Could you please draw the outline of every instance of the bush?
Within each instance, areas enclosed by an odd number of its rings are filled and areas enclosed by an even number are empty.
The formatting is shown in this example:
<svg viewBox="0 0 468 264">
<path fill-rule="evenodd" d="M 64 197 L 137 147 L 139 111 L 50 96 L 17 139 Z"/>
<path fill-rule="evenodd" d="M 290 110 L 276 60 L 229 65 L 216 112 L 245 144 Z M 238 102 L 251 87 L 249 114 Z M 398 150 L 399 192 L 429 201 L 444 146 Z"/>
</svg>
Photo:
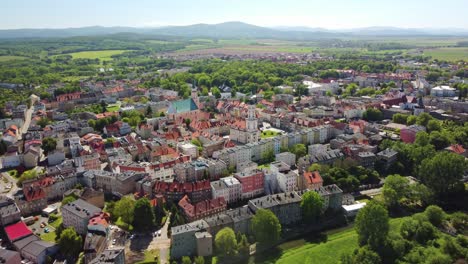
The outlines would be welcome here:
<svg viewBox="0 0 468 264">
<path fill-rule="evenodd" d="M 437 227 L 441 225 L 445 217 L 445 213 L 440 207 L 433 205 L 429 206 L 428 206 L 425 211 L 425 214 L 430 223 Z"/>
</svg>

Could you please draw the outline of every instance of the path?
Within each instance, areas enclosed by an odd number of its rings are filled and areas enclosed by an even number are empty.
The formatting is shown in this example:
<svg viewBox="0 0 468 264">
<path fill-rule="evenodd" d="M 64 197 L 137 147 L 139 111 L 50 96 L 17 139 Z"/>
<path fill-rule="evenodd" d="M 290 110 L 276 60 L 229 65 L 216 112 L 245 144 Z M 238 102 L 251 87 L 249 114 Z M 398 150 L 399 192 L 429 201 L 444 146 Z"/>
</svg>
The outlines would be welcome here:
<svg viewBox="0 0 468 264">
<path fill-rule="evenodd" d="M 160 263 L 163 264 L 167 264 L 169 263 L 169 259 L 168 259 L 171 240 L 168 236 L 168 228 L 169 224 L 170 214 L 168 214 L 167 219 L 164 225 L 161 229 L 161 236 L 157 236 L 153 239 L 148 248 L 149 249 L 155 249 L 159 250 L 160 259 Z"/>
<path fill-rule="evenodd" d="M 7 179 L 8 179 L 9 183 L 12 186 L 8 193 L 5 195 L 11 198 L 13 198 L 13 194 L 15 194 L 18 190 L 18 188 L 16 184 L 17 183 L 17 179 L 14 178 L 9 175 L 10 174 L 6 172 L 2 172 L 1 175 Z M 2 183 L 3 185 L 3 182 Z"/>
</svg>

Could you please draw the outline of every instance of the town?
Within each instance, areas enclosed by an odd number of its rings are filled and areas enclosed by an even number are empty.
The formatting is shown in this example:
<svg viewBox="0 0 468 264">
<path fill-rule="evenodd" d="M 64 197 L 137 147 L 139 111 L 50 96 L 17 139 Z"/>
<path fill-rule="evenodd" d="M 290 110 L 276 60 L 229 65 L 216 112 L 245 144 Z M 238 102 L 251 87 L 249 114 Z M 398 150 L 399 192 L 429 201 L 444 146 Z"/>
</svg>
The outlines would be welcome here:
<svg viewBox="0 0 468 264">
<path fill-rule="evenodd" d="M 62 53 L 42 58 L 31 56 L 32 67 L 23 65 L 21 60 L 1 60 L 3 46 L 18 54 L 27 52 L 23 46 L 0 41 L 0 179 L 0 212 L 1 236 L 0 263 L 185 263 L 466 263 L 468 254 L 467 184 L 468 180 L 468 61 L 435 59 L 421 55 L 420 48 L 413 54 L 390 53 L 385 55 L 319 52 L 298 53 L 269 49 L 252 52 L 246 48 L 204 47 L 198 50 L 162 47 L 156 54 L 133 50 L 104 59 L 78 58 Z M 47 48 L 30 44 L 35 49 L 50 50 L 54 44 Z"/>
</svg>

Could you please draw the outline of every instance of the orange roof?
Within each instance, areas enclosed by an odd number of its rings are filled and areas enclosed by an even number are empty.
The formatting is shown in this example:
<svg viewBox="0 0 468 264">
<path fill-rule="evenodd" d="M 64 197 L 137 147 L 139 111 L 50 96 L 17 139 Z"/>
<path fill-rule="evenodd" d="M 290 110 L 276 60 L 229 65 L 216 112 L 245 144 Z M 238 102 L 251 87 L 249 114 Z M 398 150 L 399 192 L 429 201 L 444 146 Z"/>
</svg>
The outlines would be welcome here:
<svg viewBox="0 0 468 264">
<path fill-rule="evenodd" d="M 304 172 L 304 175 L 303 175 L 308 184 L 312 184 L 323 183 L 323 180 L 318 171 L 310 172 L 306 171 L 308 172 Z"/>
</svg>

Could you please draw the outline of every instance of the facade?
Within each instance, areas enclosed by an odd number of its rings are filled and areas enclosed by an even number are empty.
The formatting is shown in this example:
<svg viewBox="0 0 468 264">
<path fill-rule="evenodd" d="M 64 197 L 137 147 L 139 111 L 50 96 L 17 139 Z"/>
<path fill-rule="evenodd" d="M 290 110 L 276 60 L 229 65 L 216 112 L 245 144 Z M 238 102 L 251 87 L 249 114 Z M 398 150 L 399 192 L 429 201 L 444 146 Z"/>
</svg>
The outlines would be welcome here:
<svg viewBox="0 0 468 264">
<path fill-rule="evenodd" d="M 1 226 L 5 226 L 19 221 L 21 220 L 21 214 L 19 209 L 15 203 L 14 200 L 5 196 L 0 196 L 0 222 Z"/>
<path fill-rule="evenodd" d="M 323 180 L 319 172 L 317 171 L 315 171 L 311 172 L 308 171 L 304 172 L 302 177 L 303 181 L 303 185 L 302 188 L 305 189 L 312 190 L 316 190 L 322 187 L 323 185 Z"/>
<path fill-rule="evenodd" d="M 296 155 L 290 152 L 284 152 L 275 155 L 275 160 L 281 162 L 283 162 L 292 167 L 293 166 L 295 166 L 296 160 Z"/>
<path fill-rule="evenodd" d="M 280 223 L 285 226 L 292 225 L 301 221 L 302 219 L 302 211 L 300 207 L 300 203 L 302 199 L 300 194 L 296 192 L 289 192 L 287 193 L 282 193 L 271 195 L 266 196 L 255 199 L 250 200 L 248 203 L 249 208 L 254 212 L 260 209 L 269 209 L 277 216 Z"/>
<path fill-rule="evenodd" d="M 90 218 L 101 212 L 101 209 L 83 200 L 79 199 L 61 207 L 61 210 L 63 218 L 63 223 L 64 227 L 68 227 L 72 226 L 75 228 L 76 232 L 83 235 L 87 233 L 87 228 Z"/>
<path fill-rule="evenodd" d="M 213 238 L 211 234 L 205 231 L 206 232 L 199 232 L 195 233 L 196 245 L 197 251 L 197 255 L 203 257 L 207 256 L 211 256 L 213 253 Z"/>
<path fill-rule="evenodd" d="M 238 179 L 235 178 L 231 176 L 229 177 L 221 178 L 220 180 L 216 181 L 214 181 L 210 183 L 212 191 L 212 197 L 215 198 L 223 197 L 226 201 L 228 204 L 238 202 L 242 197 L 242 186 Z"/>
<path fill-rule="evenodd" d="M 389 169 L 397 160 L 398 152 L 395 151 L 395 150 L 388 148 L 378 153 L 377 154 L 377 159 L 383 162 L 384 166 L 385 169 Z"/>
<path fill-rule="evenodd" d="M 0 262 L 4 264 L 16 264 L 21 263 L 21 258 L 20 253 L 19 253 L 15 251 L 3 249 L 0 249 Z"/>
<path fill-rule="evenodd" d="M 208 228 L 208 224 L 203 220 L 199 220 L 184 225 L 176 226 L 171 228 L 171 249 L 170 256 L 173 258 L 180 258 L 183 256 L 189 256 L 197 254 L 197 243 L 195 233 L 204 231 Z"/>
<path fill-rule="evenodd" d="M 196 203 L 192 203 L 188 197 L 189 196 L 185 196 L 177 203 L 182 210 L 185 217 L 189 222 L 201 219 L 205 217 L 220 213 L 226 210 L 227 204 L 223 197 L 208 200 L 204 200 Z"/>
<path fill-rule="evenodd" d="M 318 194 L 319 193 L 324 200 L 324 210 L 330 209 L 333 210 L 340 210 L 342 206 L 343 192 L 337 185 L 333 184 L 334 185 L 328 185 L 315 190 Z"/>
<path fill-rule="evenodd" d="M 400 130 L 400 134 L 401 140 L 405 143 L 412 143 L 414 142 L 416 138 L 416 134 L 421 131 L 426 131 L 425 127 L 417 125 L 411 125 L 410 127 L 404 128 Z"/>
<path fill-rule="evenodd" d="M 258 120 L 255 113 L 255 105 L 248 105 L 248 116 L 245 120 L 245 125 L 243 122 L 239 122 L 236 126 L 232 126 L 230 130 L 230 139 L 244 144 L 256 142 L 260 140 L 260 132 L 258 129 Z"/>
<path fill-rule="evenodd" d="M 264 192 L 264 180 L 265 176 L 263 172 L 257 169 L 257 170 L 243 172 L 235 173 L 234 176 L 241 184 L 242 188 L 242 199 L 248 199 L 262 195 Z"/>
</svg>

